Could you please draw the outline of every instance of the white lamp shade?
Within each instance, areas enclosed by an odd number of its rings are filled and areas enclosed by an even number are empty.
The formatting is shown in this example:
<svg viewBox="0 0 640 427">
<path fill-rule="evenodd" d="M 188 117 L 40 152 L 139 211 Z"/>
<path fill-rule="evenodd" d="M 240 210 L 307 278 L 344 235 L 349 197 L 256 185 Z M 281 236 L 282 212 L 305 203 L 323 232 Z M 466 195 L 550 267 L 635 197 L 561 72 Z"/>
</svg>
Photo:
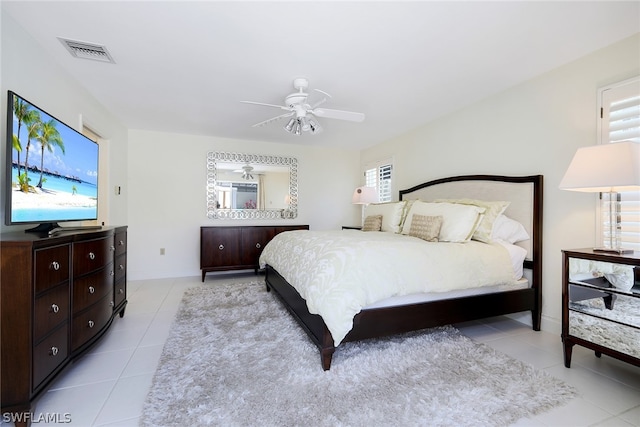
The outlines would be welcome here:
<svg viewBox="0 0 640 427">
<path fill-rule="evenodd" d="M 614 192 L 631 191 L 640 189 L 640 143 L 625 141 L 624 142 L 603 144 L 578 149 L 573 158 L 558 188 L 565 190 L 588 192 Z"/>
<path fill-rule="evenodd" d="M 378 200 L 378 194 L 375 187 L 362 186 L 364 187 L 359 187 L 355 189 L 353 194 L 352 201 L 353 204 L 365 204 L 376 203 Z"/>
</svg>

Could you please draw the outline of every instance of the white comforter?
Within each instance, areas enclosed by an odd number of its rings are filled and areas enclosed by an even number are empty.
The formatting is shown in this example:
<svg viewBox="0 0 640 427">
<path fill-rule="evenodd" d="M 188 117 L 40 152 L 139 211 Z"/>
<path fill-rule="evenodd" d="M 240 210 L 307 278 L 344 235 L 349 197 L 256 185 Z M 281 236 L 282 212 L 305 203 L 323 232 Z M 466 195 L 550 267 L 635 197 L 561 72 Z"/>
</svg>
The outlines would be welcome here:
<svg viewBox="0 0 640 427">
<path fill-rule="evenodd" d="M 352 328 L 354 316 L 365 306 L 392 296 L 424 292 L 444 292 L 454 290 L 513 283 L 513 270 L 507 250 L 499 244 L 489 244 L 472 241 L 465 243 L 433 243 L 409 236 L 384 232 L 364 232 L 352 230 L 332 231 L 304 231 L 281 232 L 265 247 L 259 261 L 262 268 L 267 264 L 275 268 L 298 292 L 306 301 L 310 313 L 321 315 L 337 346 Z"/>
</svg>

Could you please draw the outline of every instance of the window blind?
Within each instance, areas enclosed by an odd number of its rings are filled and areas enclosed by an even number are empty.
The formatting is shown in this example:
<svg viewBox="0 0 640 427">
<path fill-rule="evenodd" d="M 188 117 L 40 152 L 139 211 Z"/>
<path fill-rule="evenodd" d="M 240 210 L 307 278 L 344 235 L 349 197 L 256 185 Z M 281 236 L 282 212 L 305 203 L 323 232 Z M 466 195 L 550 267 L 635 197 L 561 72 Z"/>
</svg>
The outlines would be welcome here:
<svg viewBox="0 0 640 427">
<path fill-rule="evenodd" d="M 365 186 L 376 187 L 378 191 L 379 202 L 388 202 L 392 201 L 392 165 L 391 161 L 384 161 L 374 166 L 368 166 L 365 171 Z"/>
<path fill-rule="evenodd" d="M 640 144 L 640 76 L 600 89 L 600 119 L 599 143 L 603 144 L 624 141 L 632 141 Z M 621 246 L 640 251 L 640 191 L 620 192 L 621 210 Z M 600 229 L 598 234 L 603 240 L 610 220 L 605 213 L 600 212 L 598 224 Z"/>
</svg>

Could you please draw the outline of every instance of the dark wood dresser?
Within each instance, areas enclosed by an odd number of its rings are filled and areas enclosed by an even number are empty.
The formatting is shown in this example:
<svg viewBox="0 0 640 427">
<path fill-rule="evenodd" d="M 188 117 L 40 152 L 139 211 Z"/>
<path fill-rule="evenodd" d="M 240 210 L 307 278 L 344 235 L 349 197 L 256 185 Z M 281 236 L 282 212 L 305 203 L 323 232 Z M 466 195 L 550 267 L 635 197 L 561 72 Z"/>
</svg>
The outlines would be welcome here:
<svg viewBox="0 0 640 427">
<path fill-rule="evenodd" d="M 203 283 L 207 272 L 251 269 L 258 270 L 258 261 L 263 248 L 274 236 L 284 231 L 301 230 L 309 230 L 309 225 L 294 225 L 290 226 L 201 226 L 200 253 L 200 265 Z"/>
<path fill-rule="evenodd" d="M 106 332 L 116 314 L 123 316 L 126 305 L 126 245 L 127 226 L 81 231 L 68 231 L 53 236 L 21 232 L 0 234 L 1 362 L 1 408 L 3 413 L 30 412 L 32 400 L 42 391 L 69 362 L 84 352 Z"/>
</svg>

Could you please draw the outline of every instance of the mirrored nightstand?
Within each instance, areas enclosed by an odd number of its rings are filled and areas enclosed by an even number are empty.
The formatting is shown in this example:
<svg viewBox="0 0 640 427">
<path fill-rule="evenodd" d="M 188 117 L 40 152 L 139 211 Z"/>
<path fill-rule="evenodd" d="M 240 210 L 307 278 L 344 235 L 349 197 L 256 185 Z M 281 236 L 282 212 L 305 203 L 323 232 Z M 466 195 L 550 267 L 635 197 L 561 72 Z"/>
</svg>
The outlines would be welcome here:
<svg viewBox="0 0 640 427">
<path fill-rule="evenodd" d="M 595 354 L 599 357 L 604 354 L 640 367 L 640 284 L 637 279 L 640 268 L 640 253 L 621 255 L 599 252 L 588 249 L 576 249 L 563 251 L 562 326 L 562 337 L 564 349 L 564 362 L 566 367 L 570 367 L 572 351 L 575 344 L 594 350 Z"/>
</svg>

